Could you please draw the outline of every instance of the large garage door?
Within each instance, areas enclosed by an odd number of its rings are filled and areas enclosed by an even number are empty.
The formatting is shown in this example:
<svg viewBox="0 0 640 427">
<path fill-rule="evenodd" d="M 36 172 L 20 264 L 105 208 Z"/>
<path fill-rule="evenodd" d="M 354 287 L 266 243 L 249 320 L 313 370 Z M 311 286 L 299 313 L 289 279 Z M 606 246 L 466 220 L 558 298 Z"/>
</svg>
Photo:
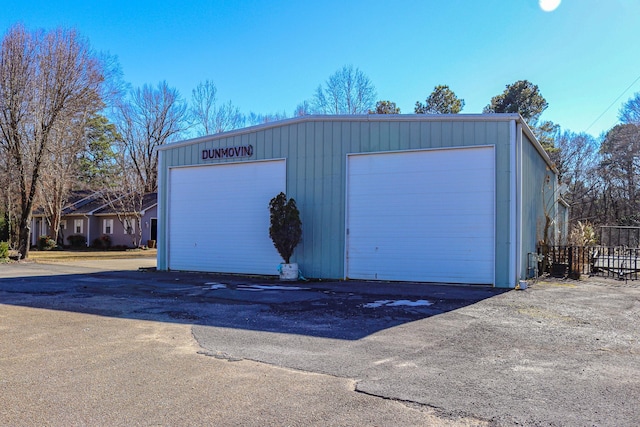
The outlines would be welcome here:
<svg viewBox="0 0 640 427">
<path fill-rule="evenodd" d="M 347 244 L 347 277 L 363 279 L 488 284 L 494 284 L 495 159 L 493 147 L 476 147 L 471 148 L 354 155 L 348 157 Z"/>
<path fill-rule="evenodd" d="M 263 274 L 277 274 L 277 265 L 282 262 L 269 237 L 269 200 L 286 188 L 286 166 L 284 160 L 228 164 L 170 169 L 170 174 L 168 210 L 168 229 L 169 268 L 179 270 Z"/>
</svg>

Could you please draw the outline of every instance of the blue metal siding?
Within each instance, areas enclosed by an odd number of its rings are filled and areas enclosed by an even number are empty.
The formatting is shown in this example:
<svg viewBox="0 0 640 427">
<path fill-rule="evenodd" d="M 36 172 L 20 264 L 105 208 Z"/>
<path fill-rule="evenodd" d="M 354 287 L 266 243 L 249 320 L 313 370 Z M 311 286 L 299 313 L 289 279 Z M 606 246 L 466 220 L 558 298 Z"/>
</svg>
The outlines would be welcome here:
<svg viewBox="0 0 640 427">
<path fill-rule="evenodd" d="M 545 220 L 545 208 L 549 213 L 552 219 L 556 217 L 555 212 L 557 204 L 556 196 L 557 186 L 557 178 L 555 174 L 547 165 L 545 161 L 529 139 L 523 134 L 522 161 L 522 215 L 521 270 L 524 278 L 531 277 L 533 271 L 528 271 L 529 263 L 529 253 L 535 253 L 538 242 L 542 240 Z M 552 240 L 556 229 L 552 226 L 549 235 Z"/>
</svg>

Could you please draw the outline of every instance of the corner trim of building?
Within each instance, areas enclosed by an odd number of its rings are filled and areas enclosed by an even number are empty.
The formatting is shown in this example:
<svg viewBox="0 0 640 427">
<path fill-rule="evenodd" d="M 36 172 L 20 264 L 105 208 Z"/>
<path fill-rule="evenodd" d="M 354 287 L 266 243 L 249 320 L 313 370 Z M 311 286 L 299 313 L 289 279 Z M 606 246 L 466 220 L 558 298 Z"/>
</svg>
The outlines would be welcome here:
<svg viewBox="0 0 640 427">
<path fill-rule="evenodd" d="M 511 288 L 515 288 L 516 283 L 517 253 L 517 223 L 516 219 L 517 211 L 517 139 L 518 128 L 516 119 L 510 122 L 510 141 L 509 145 L 510 149 L 509 162 L 510 185 L 509 196 L 509 247 L 508 282 L 506 285 Z"/>
</svg>

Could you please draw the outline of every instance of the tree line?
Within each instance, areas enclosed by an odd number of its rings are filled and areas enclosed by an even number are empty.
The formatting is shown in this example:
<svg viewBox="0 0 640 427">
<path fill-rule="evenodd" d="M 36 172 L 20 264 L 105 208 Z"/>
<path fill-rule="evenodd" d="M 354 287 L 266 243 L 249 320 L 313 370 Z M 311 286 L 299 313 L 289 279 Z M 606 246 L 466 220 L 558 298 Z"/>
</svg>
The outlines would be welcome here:
<svg viewBox="0 0 640 427">
<path fill-rule="evenodd" d="M 56 237 L 60 228 L 60 215 L 72 190 L 89 189 L 100 191 L 104 200 L 119 212 L 140 211 L 144 194 L 157 191 L 158 146 L 181 139 L 217 133 L 285 118 L 287 113 L 244 114 L 230 101 L 220 101 L 214 81 L 206 80 L 198 84 L 187 100 L 165 81 L 133 88 L 123 80 L 120 68 L 114 57 L 93 51 L 88 41 L 74 30 L 64 29 L 28 31 L 23 25 L 15 25 L 4 35 L 0 48 L 0 176 L 4 185 L 0 187 L 0 241 L 8 239 L 23 257 L 28 257 L 33 209 L 43 207 L 48 222 Z M 627 102 L 620 111 L 620 124 L 598 138 L 561 129 L 559 125 L 539 119 L 548 105 L 537 86 L 525 79 L 506 86 L 504 92 L 493 97 L 483 113 L 518 113 L 525 119 L 556 164 L 568 189 L 564 196 L 571 204 L 571 219 L 601 224 L 640 225 L 637 172 L 640 131 L 640 93 Z M 361 69 L 348 65 L 340 68 L 317 87 L 311 98 L 298 104 L 292 112 L 293 117 L 311 114 L 401 114 L 400 109 L 391 100 L 378 100 L 375 86 Z M 446 85 L 437 85 L 424 100 L 415 103 L 414 114 L 458 114 L 464 109 L 465 102 Z"/>
</svg>

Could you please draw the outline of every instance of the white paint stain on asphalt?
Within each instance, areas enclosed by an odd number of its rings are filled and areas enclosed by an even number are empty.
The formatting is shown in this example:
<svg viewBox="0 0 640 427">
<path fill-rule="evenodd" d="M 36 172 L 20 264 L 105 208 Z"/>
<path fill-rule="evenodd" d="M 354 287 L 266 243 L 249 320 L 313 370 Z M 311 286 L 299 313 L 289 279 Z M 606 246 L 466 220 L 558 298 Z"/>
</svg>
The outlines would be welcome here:
<svg viewBox="0 0 640 427">
<path fill-rule="evenodd" d="M 310 290 L 310 288 L 293 286 L 271 285 L 246 285 L 242 284 L 234 286 L 230 286 L 226 284 L 215 282 L 208 282 L 204 284 L 208 286 L 210 290 L 219 290 L 230 289 L 240 291 L 254 292 L 269 291 L 295 291 Z M 429 306 L 433 304 L 433 303 L 427 300 L 418 299 L 420 300 L 379 300 L 369 303 L 363 304 L 362 308 L 398 307 L 412 307 Z"/>
<path fill-rule="evenodd" d="M 237 285 L 234 289 L 241 291 L 268 291 L 275 290 L 290 291 L 309 290 L 310 288 L 291 286 L 269 285 Z M 228 289 L 229 287 L 228 285 L 214 282 L 208 282 L 204 285 L 209 285 L 211 290 L 215 290 Z"/>
<path fill-rule="evenodd" d="M 365 308 L 369 308 L 390 307 L 407 306 L 411 307 L 422 306 L 429 306 L 433 304 L 433 303 L 427 300 L 414 300 L 416 301 L 408 300 L 379 300 L 374 302 L 365 304 L 362 306 Z"/>
</svg>

